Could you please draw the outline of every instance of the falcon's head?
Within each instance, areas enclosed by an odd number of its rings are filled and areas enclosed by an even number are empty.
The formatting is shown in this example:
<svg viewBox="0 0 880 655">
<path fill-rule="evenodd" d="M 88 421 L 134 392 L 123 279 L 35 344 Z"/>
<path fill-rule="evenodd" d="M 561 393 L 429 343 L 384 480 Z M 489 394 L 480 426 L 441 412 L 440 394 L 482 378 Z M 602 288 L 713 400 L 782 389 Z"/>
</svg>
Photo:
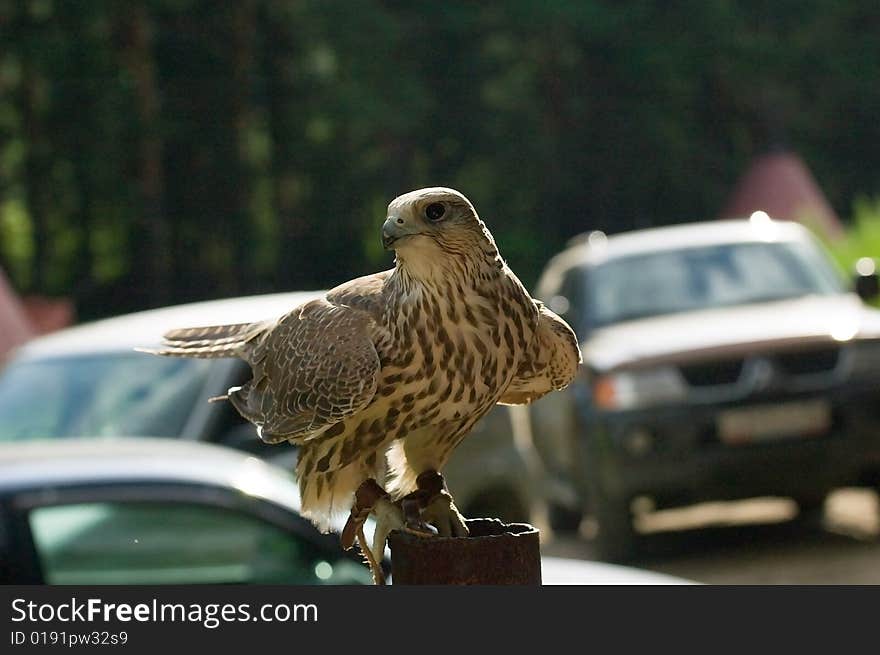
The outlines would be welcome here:
<svg viewBox="0 0 880 655">
<path fill-rule="evenodd" d="M 450 188 L 430 187 L 409 192 L 396 198 L 389 204 L 387 217 L 382 229 L 382 241 L 386 249 L 394 249 L 399 256 L 403 255 L 408 260 L 423 254 L 428 255 L 439 250 L 448 255 L 469 254 L 476 251 L 497 256 L 497 251 L 491 236 L 470 202 L 464 195 Z"/>
</svg>

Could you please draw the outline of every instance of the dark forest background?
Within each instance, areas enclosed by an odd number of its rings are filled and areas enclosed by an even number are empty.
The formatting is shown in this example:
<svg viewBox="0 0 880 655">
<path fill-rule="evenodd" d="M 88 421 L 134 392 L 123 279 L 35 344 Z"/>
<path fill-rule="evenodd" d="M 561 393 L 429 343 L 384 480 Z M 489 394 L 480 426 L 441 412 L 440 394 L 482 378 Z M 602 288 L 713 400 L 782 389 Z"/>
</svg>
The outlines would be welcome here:
<svg viewBox="0 0 880 655">
<path fill-rule="evenodd" d="M 823 1 L 516 1 L 491 3 L 444 1 L 186 0 L 0 0 L 0 265 L 21 293 L 73 297 L 81 319 L 174 302 L 264 291 L 326 287 L 390 265 L 377 236 L 387 202 L 402 192 L 425 185 L 453 185 L 473 200 L 512 266 L 529 286 L 548 257 L 573 235 L 591 229 L 610 231 L 715 217 L 750 158 L 769 148 L 788 146 L 804 158 L 837 212 L 847 220 L 857 199 L 880 194 L 880 7 L 875 0 Z"/>
</svg>

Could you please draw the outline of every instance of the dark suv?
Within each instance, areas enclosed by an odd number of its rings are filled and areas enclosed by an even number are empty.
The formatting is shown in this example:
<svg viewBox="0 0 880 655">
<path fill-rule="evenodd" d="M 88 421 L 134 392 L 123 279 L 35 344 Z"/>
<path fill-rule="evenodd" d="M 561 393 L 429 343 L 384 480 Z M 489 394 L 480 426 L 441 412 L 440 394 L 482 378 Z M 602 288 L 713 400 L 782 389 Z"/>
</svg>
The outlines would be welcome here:
<svg viewBox="0 0 880 655">
<path fill-rule="evenodd" d="M 536 294 L 577 329 L 585 361 L 579 379 L 563 393 L 547 396 L 530 409 L 533 438 L 557 493 L 551 504 L 551 520 L 557 529 L 575 527 L 586 512 L 599 523 L 597 543 L 601 558 L 612 559 L 629 556 L 636 545 L 632 507 L 664 508 L 706 501 L 771 495 L 794 497 L 803 512 L 821 512 L 828 491 L 843 485 L 880 485 L 880 313 L 862 302 L 878 293 L 873 260 L 862 260 L 855 293 L 850 291 L 820 245 L 799 224 L 773 221 L 760 212 L 748 220 L 699 223 L 609 236 L 594 232 L 551 260 L 540 281 Z"/>
</svg>

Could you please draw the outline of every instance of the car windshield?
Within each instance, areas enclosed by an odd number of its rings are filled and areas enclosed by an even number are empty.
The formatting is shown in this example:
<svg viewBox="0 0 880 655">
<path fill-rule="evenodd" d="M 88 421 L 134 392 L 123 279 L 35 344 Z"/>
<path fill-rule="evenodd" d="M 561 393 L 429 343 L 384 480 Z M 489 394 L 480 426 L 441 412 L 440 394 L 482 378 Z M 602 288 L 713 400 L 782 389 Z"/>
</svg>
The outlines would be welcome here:
<svg viewBox="0 0 880 655">
<path fill-rule="evenodd" d="M 135 353 L 109 353 L 95 355 L 40 359 L 21 359 L 11 362 L 0 376 L 0 442 L 41 438 L 114 435 L 137 436 L 179 436 L 205 384 L 210 361 L 202 360 L 157 358 Z"/>
<path fill-rule="evenodd" d="M 645 253 L 609 260 L 590 269 L 588 275 L 588 322 L 593 327 L 665 314 L 794 298 L 814 294 L 830 294 L 843 292 L 840 279 L 817 247 L 807 242 L 746 242 Z"/>
</svg>

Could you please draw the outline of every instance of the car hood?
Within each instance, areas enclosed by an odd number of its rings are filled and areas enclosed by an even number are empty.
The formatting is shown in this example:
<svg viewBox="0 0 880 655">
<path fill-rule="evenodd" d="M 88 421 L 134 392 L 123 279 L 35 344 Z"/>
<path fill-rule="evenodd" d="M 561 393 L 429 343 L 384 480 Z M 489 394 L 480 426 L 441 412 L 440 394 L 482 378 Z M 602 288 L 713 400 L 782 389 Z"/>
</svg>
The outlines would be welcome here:
<svg viewBox="0 0 880 655">
<path fill-rule="evenodd" d="M 603 371 L 623 367 L 660 364 L 670 361 L 722 354 L 734 355 L 763 347 L 779 347 L 840 342 L 863 338 L 880 338 L 880 311 L 867 308 L 854 293 L 830 296 L 816 296 L 660 316 L 621 323 L 596 330 L 582 346 L 585 361 L 593 370 Z"/>
<path fill-rule="evenodd" d="M 542 585 L 699 585 L 696 581 L 644 569 L 601 562 L 548 556 L 542 556 Z"/>
</svg>

